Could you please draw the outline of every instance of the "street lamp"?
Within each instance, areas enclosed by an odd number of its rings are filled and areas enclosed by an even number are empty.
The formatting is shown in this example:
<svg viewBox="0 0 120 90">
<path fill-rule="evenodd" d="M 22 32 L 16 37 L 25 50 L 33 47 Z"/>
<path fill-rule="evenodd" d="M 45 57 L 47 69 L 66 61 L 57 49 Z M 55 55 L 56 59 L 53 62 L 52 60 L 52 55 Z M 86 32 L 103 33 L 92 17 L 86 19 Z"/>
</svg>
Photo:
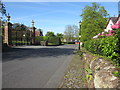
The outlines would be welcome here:
<svg viewBox="0 0 120 90">
<path fill-rule="evenodd" d="M 82 24 L 81 20 L 79 23 L 80 27 L 79 32 L 79 51 L 80 49 L 80 44 L 81 32 L 81 22 Z"/>
</svg>

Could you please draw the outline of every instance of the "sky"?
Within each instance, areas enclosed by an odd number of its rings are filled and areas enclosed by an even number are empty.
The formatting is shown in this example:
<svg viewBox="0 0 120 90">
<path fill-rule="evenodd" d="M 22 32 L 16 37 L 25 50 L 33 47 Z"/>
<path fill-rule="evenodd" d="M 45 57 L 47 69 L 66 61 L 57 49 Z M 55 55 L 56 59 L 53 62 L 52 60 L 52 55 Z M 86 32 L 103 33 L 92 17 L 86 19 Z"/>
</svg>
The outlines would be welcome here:
<svg viewBox="0 0 120 90">
<path fill-rule="evenodd" d="M 31 23 L 33 19 L 35 22 L 35 27 L 39 29 L 40 27 L 42 30 L 44 35 L 45 35 L 47 31 L 52 31 L 56 34 L 57 33 L 64 33 L 66 24 L 67 25 L 77 25 L 79 28 L 79 21 L 83 19 L 80 16 L 81 13 L 82 15 L 82 9 L 87 5 L 89 5 L 90 6 L 92 2 L 4 2 L 4 3 L 6 7 L 7 13 L 10 13 L 11 18 L 11 22 L 14 23 L 19 23 L 24 24 L 31 27 L 32 25 Z M 111 17 L 112 16 L 118 16 L 118 3 L 116 2 L 96 2 L 102 6 L 104 6 L 106 10 L 107 10 Z"/>
</svg>

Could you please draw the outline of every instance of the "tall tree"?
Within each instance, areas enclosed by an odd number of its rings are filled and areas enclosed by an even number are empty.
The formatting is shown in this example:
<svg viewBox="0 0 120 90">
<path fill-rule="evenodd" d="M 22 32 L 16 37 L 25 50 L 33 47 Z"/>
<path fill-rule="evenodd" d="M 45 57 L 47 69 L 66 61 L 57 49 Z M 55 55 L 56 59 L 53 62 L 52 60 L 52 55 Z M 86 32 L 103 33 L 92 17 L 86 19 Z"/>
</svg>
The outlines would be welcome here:
<svg viewBox="0 0 120 90">
<path fill-rule="evenodd" d="M 75 25 L 68 25 L 65 27 L 64 36 L 64 40 L 65 38 L 67 42 L 73 41 L 72 40 L 77 38 L 79 34 L 79 32 L 78 34 L 79 30 L 77 26 Z"/>
<path fill-rule="evenodd" d="M 57 33 L 57 35 L 56 36 L 60 38 L 61 39 L 62 39 L 64 35 L 61 33 Z"/>
<path fill-rule="evenodd" d="M 59 37 L 60 43 L 61 45 L 61 41 L 62 42 L 64 38 L 62 37 L 65 36 L 61 33 L 57 33 L 57 35 L 55 36 Z"/>
<path fill-rule="evenodd" d="M 83 10 L 81 15 L 82 19 L 82 21 L 80 31 L 81 37 L 81 41 L 83 41 L 83 42 L 91 39 L 92 37 L 101 32 L 104 31 L 106 23 L 107 23 L 107 18 L 109 15 L 103 6 L 100 6 L 100 5 L 96 3 L 92 3 L 92 6 L 86 6 Z"/>
</svg>

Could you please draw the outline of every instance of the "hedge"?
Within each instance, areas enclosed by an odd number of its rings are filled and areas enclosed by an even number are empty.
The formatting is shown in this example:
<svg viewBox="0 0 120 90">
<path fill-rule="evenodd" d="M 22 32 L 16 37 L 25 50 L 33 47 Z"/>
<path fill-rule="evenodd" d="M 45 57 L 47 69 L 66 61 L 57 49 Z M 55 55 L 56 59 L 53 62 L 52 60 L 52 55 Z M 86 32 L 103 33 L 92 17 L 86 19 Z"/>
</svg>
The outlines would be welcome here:
<svg viewBox="0 0 120 90">
<path fill-rule="evenodd" d="M 40 44 L 42 40 L 43 42 L 46 41 L 47 41 L 48 45 L 60 45 L 61 44 L 60 39 L 59 37 L 55 36 L 47 37 L 49 36 L 39 36 L 35 37 L 35 40 L 36 44 Z"/>
<path fill-rule="evenodd" d="M 48 40 L 48 45 L 60 45 L 60 38 L 55 36 L 51 37 L 49 37 Z"/>
<path fill-rule="evenodd" d="M 12 45 L 17 45 L 15 44 L 20 45 L 24 45 L 29 44 L 30 46 L 30 42 L 28 41 L 12 41 Z"/>
<path fill-rule="evenodd" d="M 108 36 L 110 37 L 95 39 L 93 39 L 89 41 L 84 42 L 84 45 L 85 49 L 95 54 L 100 54 L 98 55 L 106 56 L 116 63 L 118 65 L 120 65 L 120 58 L 119 51 L 120 53 L 119 48 L 119 41 L 117 37 L 115 36 Z"/>
</svg>

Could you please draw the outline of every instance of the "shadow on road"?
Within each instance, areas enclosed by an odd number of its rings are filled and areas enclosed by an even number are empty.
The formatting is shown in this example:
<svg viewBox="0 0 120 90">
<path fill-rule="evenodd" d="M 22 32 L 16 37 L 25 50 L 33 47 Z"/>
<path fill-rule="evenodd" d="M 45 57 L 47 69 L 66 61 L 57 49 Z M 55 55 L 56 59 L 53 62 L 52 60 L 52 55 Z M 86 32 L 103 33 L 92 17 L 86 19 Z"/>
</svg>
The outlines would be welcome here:
<svg viewBox="0 0 120 90">
<path fill-rule="evenodd" d="M 10 52 L 3 53 L 2 56 L 2 61 L 4 62 L 13 60 L 17 59 L 15 60 L 24 60 L 28 58 L 33 58 L 48 57 L 53 57 L 64 56 L 74 54 L 71 52 L 74 52 L 72 51 L 76 49 L 70 48 L 56 48 L 50 47 L 52 48 L 12 48 Z"/>
</svg>

